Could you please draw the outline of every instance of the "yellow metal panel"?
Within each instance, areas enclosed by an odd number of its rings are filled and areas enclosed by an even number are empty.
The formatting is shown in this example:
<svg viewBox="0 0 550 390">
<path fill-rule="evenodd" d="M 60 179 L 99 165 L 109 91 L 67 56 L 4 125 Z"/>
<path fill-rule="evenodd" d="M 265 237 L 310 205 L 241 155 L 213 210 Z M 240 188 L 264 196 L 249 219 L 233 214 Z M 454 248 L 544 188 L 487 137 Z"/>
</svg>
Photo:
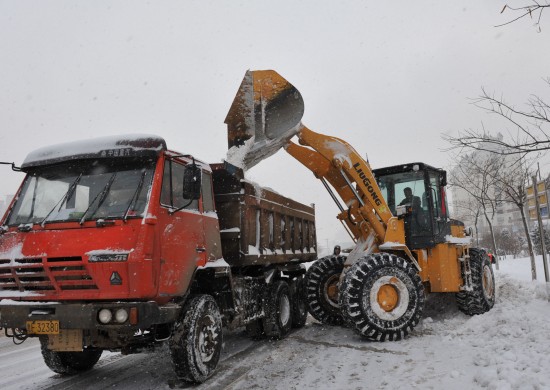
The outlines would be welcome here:
<svg viewBox="0 0 550 390">
<path fill-rule="evenodd" d="M 429 250 L 428 257 L 428 270 L 429 280 L 431 288 L 431 292 L 459 292 L 459 288 L 463 283 L 461 275 L 460 266 L 458 258 L 460 250 L 456 245 L 446 243 L 442 243 Z"/>
<path fill-rule="evenodd" d="M 451 235 L 454 237 L 465 237 L 464 231 L 464 227 L 462 226 L 455 225 L 451 225 Z"/>
</svg>

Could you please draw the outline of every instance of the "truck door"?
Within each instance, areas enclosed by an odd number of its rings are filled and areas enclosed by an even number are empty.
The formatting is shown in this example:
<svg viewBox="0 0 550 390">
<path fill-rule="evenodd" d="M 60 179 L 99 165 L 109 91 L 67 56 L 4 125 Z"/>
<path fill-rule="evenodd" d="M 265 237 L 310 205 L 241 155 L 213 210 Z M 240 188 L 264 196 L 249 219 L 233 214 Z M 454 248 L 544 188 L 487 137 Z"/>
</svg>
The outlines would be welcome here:
<svg viewBox="0 0 550 390">
<path fill-rule="evenodd" d="M 174 159 L 166 159 L 164 167 L 163 180 L 161 192 L 161 205 L 158 218 L 160 227 L 161 259 L 159 290 L 159 296 L 176 296 L 184 294 L 187 290 L 196 267 L 205 263 L 206 259 L 206 251 L 203 219 L 203 215 L 199 210 L 199 200 L 186 198 L 184 185 L 188 187 L 189 183 L 184 183 L 185 164 Z M 200 170 L 198 170 L 198 186 L 201 182 Z"/>
<path fill-rule="evenodd" d="M 203 171 L 202 176 L 202 205 L 204 233 L 205 237 L 206 259 L 208 261 L 213 261 L 222 258 L 221 242 L 218 217 L 215 211 L 214 198 L 212 182 L 212 176 L 211 172 Z"/>
</svg>

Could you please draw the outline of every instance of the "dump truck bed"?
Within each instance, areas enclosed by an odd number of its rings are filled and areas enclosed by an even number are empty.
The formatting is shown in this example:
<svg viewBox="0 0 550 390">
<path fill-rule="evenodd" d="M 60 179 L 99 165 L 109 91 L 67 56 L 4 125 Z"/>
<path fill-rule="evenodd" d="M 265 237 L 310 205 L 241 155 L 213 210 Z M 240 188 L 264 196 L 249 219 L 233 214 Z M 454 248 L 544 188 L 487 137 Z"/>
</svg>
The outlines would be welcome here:
<svg viewBox="0 0 550 390">
<path fill-rule="evenodd" d="M 317 251 L 315 225 L 315 209 L 245 180 L 243 170 L 225 162 L 224 164 L 212 164 L 215 199 L 219 219 L 223 257 L 232 266 L 249 266 L 314 261 L 317 257 Z"/>
</svg>

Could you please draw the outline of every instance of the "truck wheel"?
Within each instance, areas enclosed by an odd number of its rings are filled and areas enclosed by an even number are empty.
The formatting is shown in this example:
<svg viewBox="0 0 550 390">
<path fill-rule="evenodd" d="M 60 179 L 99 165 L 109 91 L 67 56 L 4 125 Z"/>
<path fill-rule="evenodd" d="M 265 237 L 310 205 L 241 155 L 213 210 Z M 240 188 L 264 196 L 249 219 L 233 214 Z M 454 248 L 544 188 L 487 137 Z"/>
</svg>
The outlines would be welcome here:
<svg viewBox="0 0 550 390">
<path fill-rule="evenodd" d="M 254 340 L 259 340 L 264 339 L 266 335 L 264 331 L 262 319 L 258 319 L 246 324 L 246 332 L 249 337 Z"/>
<path fill-rule="evenodd" d="M 413 265 L 403 259 L 392 254 L 381 253 L 366 255 L 354 264 L 345 275 L 341 288 L 340 303 L 345 320 L 356 332 L 368 339 L 381 341 L 390 340 L 399 340 L 406 336 L 418 323 L 422 314 L 425 299 L 424 288 L 421 279 Z"/>
<path fill-rule="evenodd" d="M 292 323 L 291 310 L 291 298 L 288 283 L 282 280 L 277 280 L 269 288 L 265 306 L 264 308 L 265 316 L 263 320 L 263 326 L 266 335 L 274 339 L 281 339 L 290 331 Z"/>
<path fill-rule="evenodd" d="M 297 328 L 301 328 L 305 325 L 307 318 L 308 314 L 305 291 L 305 279 L 303 276 L 299 276 L 294 279 L 290 282 L 291 298 L 291 305 L 292 323 L 292 327 Z"/>
<path fill-rule="evenodd" d="M 306 289 L 307 301 L 309 312 L 314 318 L 322 323 L 332 325 L 341 325 L 343 321 L 338 300 L 338 293 L 339 289 L 338 284 L 344 266 L 345 258 L 340 256 L 327 256 L 316 261 L 308 270 L 306 277 Z"/>
<path fill-rule="evenodd" d="M 41 351 L 45 364 L 53 371 L 59 374 L 66 375 L 73 375 L 91 369 L 99 360 L 102 354 L 102 350 L 89 348 L 79 352 L 59 352 L 48 349 L 48 337 L 40 337 Z"/>
<path fill-rule="evenodd" d="M 495 300 L 495 286 L 494 275 L 489 256 L 483 251 L 476 248 L 470 248 L 470 264 L 472 284 L 472 291 L 463 291 L 456 294 L 456 299 L 459 310 L 468 315 L 482 314 L 488 311 L 494 306 Z"/>
<path fill-rule="evenodd" d="M 220 312 L 214 299 L 209 295 L 199 295 L 189 299 L 184 307 L 182 319 L 175 323 L 169 345 L 175 372 L 178 377 L 188 382 L 195 383 L 202 383 L 212 375 L 218 364 L 222 347 L 222 326 Z"/>
</svg>

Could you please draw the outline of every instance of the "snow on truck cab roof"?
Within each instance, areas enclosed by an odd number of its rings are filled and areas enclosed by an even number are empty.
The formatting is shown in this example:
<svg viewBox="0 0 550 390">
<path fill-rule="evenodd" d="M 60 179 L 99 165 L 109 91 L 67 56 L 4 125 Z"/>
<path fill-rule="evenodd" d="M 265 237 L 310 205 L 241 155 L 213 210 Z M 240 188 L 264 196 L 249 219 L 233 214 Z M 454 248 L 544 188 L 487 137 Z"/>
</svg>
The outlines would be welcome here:
<svg viewBox="0 0 550 390">
<path fill-rule="evenodd" d="M 159 136 L 146 134 L 129 134 L 96 138 L 88 140 L 78 141 L 59 144 L 40 148 L 29 153 L 21 166 L 22 170 L 47 165 L 76 160 L 94 158 L 140 157 L 156 157 L 163 151 L 167 150 L 165 140 Z"/>
</svg>

